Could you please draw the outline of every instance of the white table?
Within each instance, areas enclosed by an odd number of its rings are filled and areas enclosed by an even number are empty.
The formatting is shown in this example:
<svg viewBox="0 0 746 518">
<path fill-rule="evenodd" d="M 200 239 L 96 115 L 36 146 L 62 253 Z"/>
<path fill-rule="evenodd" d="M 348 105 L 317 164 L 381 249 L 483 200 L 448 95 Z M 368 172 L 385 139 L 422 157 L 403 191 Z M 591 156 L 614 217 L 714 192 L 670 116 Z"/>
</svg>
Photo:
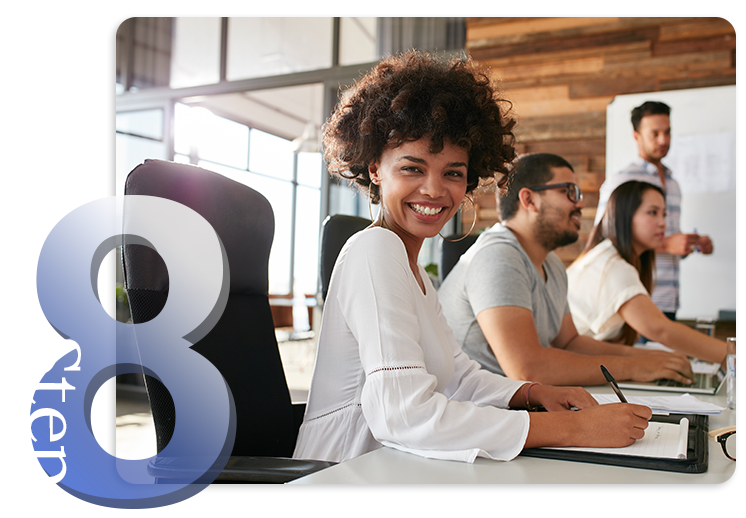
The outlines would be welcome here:
<svg viewBox="0 0 746 518">
<path fill-rule="evenodd" d="M 709 454 L 708 472 L 700 474 L 678 473 L 643 469 L 524 457 L 520 456 L 508 462 L 501 462 L 478 458 L 473 464 L 429 459 L 385 447 L 291 482 L 295 484 L 716 484 L 727 481 L 734 473 L 736 463 L 725 457 L 720 446 L 714 439 L 708 438 Z M 709 416 L 709 430 L 736 424 L 736 412 L 726 409 L 722 414 Z M 696 396 L 720 406 L 725 406 L 725 387 L 716 396 Z M 670 393 L 624 390 L 629 396 L 660 395 L 674 395 Z M 592 393 L 611 393 L 610 388 L 605 387 L 586 387 Z"/>
</svg>

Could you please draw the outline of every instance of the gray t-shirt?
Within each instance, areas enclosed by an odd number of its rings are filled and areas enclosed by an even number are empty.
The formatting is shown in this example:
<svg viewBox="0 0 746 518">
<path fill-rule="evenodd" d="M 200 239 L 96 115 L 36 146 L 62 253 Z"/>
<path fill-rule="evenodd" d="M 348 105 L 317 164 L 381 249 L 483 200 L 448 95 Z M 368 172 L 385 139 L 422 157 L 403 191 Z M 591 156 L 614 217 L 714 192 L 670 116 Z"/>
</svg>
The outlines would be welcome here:
<svg viewBox="0 0 746 518">
<path fill-rule="evenodd" d="M 547 347 L 559 332 L 564 315 L 569 312 L 567 297 L 567 278 L 564 265 L 554 252 L 550 252 L 543 265 L 547 278 L 546 283 L 514 235 L 509 229 L 499 223 L 483 233 L 461 258 L 448 275 L 439 289 L 439 298 L 445 316 L 463 350 L 487 370 L 505 375 L 479 326 L 475 316 L 487 308 L 503 306 L 518 306 L 532 311 L 541 345 Z"/>
</svg>

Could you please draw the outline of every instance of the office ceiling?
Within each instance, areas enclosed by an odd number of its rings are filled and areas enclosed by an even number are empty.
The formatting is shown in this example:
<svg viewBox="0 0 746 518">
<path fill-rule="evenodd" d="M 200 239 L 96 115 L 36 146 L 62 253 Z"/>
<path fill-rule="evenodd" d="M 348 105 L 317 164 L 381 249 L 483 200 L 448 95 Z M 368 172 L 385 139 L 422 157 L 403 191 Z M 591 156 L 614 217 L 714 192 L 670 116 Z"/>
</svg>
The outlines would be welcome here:
<svg viewBox="0 0 746 518">
<path fill-rule="evenodd" d="M 183 100 L 186 104 L 205 107 L 217 115 L 229 118 L 261 130 L 269 132 L 290 140 L 301 136 L 307 123 L 312 121 L 318 130 L 323 122 L 323 84 L 311 84 L 290 87 L 197 97 Z"/>
</svg>

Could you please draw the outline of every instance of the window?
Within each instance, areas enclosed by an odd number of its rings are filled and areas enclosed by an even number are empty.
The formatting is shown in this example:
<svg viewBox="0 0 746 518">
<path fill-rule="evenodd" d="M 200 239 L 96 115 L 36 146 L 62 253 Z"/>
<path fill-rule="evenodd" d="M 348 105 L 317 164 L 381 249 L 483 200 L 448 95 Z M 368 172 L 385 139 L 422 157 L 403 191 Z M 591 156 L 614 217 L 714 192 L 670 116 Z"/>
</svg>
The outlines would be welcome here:
<svg viewBox="0 0 746 518">
<path fill-rule="evenodd" d="M 301 294 L 316 294 L 318 278 L 320 200 L 322 161 L 320 153 L 310 153 L 304 152 L 297 155 L 297 184 L 295 229 L 294 292 Z M 317 213 L 317 217 L 312 216 Z"/>
<path fill-rule="evenodd" d="M 173 47 L 171 60 L 170 87 L 177 88 L 217 83 L 220 78 L 220 60 L 221 18 L 205 18 L 178 17 L 173 19 Z"/>
<path fill-rule="evenodd" d="M 261 77 L 328 68 L 332 66 L 333 19 L 328 17 L 293 18 L 289 17 L 263 18 L 232 18 L 228 20 L 227 66 L 226 77 L 229 81 L 251 78 Z"/>
<path fill-rule="evenodd" d="M 273 294 L 315 294 L 317 285 L 319 224 L 320 218 L 320 192 L 322 164 L 320 153 L 295 153 L 290 141 L 234 121 L 213 114 L 205 108 L 177 104 L 175 108 L 175 161 L 195 164 L 253 188 L 266 197 L 273 209 L 275 220 L 275 234 L 270 255 L 269 276 L 269 291 Z"/>
<path fill-rule="evenodd" d="M 115 194 L 120 195 L 124 194 L 124 183 L 129 172 L 146 159 L 167 159 L 167 151 L 164 139 L 164 110 L 157 108 L 116 113 L 116 163 Z"/>
<path fill-rule="evenodd" d="M 344 17 L 340 19 L 340 42 L 339 55 L 340 65 L 348 65 L 362 63 L 373 62 L 378 58 L 377 53 L 377 18 L 373 17 Z"/>
<path fill-rule="evenodd" d="M 254 172 L 280 179 L 288 180 L 292 180 L 293 174 L 293 153 L 291 142 L 262 131 L 256 130 L 252 130 L 250 146 L 249 165 L 249 169 Z"/>
</svg>

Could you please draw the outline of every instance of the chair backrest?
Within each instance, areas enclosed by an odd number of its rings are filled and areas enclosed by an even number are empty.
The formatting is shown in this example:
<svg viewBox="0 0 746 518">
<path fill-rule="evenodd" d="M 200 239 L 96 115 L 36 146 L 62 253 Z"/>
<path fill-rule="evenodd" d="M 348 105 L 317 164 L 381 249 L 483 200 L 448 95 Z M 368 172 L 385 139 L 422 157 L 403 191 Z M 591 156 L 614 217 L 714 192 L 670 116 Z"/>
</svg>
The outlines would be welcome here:
<svg viewBox="0 0 746 518">
<path fill-rule="evenodd" d="M 335 262 L 343 246 L 350 237 L 359 231 L 364 229 L 371 225 L 372 221 L 361 217 L 342 215 L 337 215 L 329 216 L 323 221 L 321 230 L 320 259 L 319 263 L 321 291 L 322 300 L 325 300 L 328 291 L 330 279 Z"/>
<path fill-rule="evenodd" d="M 441 284 L 463 254 L 474 244 L 479 235 L 468 235 L 459 241 L 453 241 L 464 236 L 456 234 L 442 239 L 441 249 L 440 264 L 438 269 L 439 279 Z"/>
<path fill-rule="evenodd" d="M 177 201 L 199 213 L 212 225 L 223 244 L 230 266 L 230 289 L 226 307 L 217 325 L 191 348 L 207 358 L 222 374 L 231 390 L 237 412 L 236 435 L 232 456 L 292 456 L 304 408 L 292 405 L 277 345 L 268 297 L 268 260 L 274 233 L 274 216 L 269 202 L 255 190 L 218 174 L 190 165 L 154 160 L 147 160 L 128 175 L 124 194 L 155 196 Z M 126 235 L 122 252 L 125 283 L 134 323 L 145 322 L 155 317 L 165 304 L 169 288 L 166 266 L 155 251 L 145 246 L 126 243 Z M 146 385 L 153 415 L 159 452 L 167 445 L 173 433 L 175 413 L 173 401 L 166 388 L 156 379 L 146 375 Z"/>
</svg>

